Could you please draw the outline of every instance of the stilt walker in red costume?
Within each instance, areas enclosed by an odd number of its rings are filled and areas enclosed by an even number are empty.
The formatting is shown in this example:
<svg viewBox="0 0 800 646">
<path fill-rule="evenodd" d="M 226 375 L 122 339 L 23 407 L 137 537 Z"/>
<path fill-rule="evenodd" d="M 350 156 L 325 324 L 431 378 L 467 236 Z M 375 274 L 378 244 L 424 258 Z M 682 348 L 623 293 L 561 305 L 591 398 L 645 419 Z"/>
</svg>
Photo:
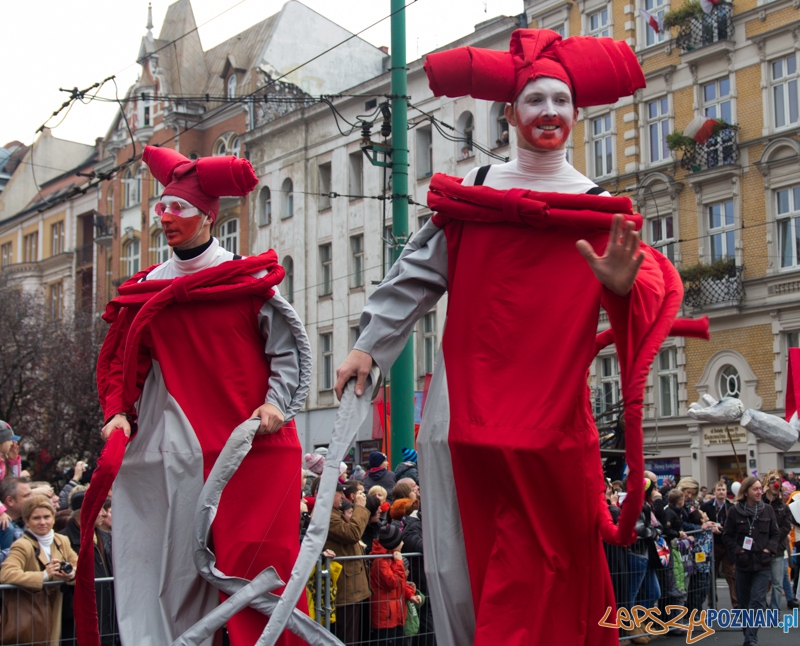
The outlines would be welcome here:
<svg viewBox="0 0 800 646">
<path fill-rule="evenodd" d="M 146 147 L 143 160 L 165 189 L 156 210 L 173 254 L 167 262 L 138 273 L 120 287 L 120 295 L 109 303 L 104 317 L 111 325 L 98 362 L 98 390 L 106 421 L 102 434 L 107 439 L 115 433 L 117 449 L 123 432 L 130 440 L 114 488 L 114 567 L 120 635 L 124 645 L 166 646 L 219 605 L 221 595 L 200 576 L 193 562 L 195 511 L 202 486 L 232 430 L 250 417 L 260 418 L 261 426 L 250 451 L 223 491 L 211 531 L 217 567 L 225 575 L 251 579 L 270 565 L 287 581 L 298 550 L 301 447 L 292 418 L 302 405 L 308 390 L 308 342 L 297 314 L 276 290 L 284 274 L 273 251 L 245 259 L 222 248 L 209 232 L 217 216 L 220 196 L 245 196 L 258 183 L 249 161 L 232 157 L 203 158 L 193 162 L 171 149 Z M 232 646 L 253 646 L 268 618 L 248 607 L 227 623 Z M 301 644 L 300 640 L 286 633 L 279 644 Z"/>
<path fill-rule="evenodd" d="M 448 646 L 536 646 L 557 639 L 566 646 L 610 646 L 618 641 L 617 631 L 597 625 L 615 600 L 601 542 L 632 544 L 643 499 L 642 407 L 644 386 L 651 361 L 673 325 L 684 291 L 672 263 L 637 239 L 641 221 L 627 198 L 613 198 L 567 163 L 564 148 L 580 107 L 611 104 L 646 85 L 638 61 L 627 44 L 607 38 L 573 37 L 564 40 L 554 31 L 521 29 L 512 33 L 510 52 L 464 48 L 428 55 L 425 68 L 434 94 L 507 102 L 505 116 L 517 135 L 517 159 L 471 171 L 464 179 L 437 174 L 431 180 L 428 204 L 437 213 L 416 235 L 363 310 L 359 340 L 338 371 L 337 392 L 354 376 L 358 395 L 374 362 L 386 374 L 419 318 L 448 291 L 447 322 L 418 440 L 426 571 L 438 643 Z M 622 374 L 630 490 L 618 527 L 613 524 L 605 503 L 598 434 L 592 419 L 587 373 L 596 352 L 595 338 L 601 306 L 609 314 Z M 552 490 L 567 472 L 574 474 L 568 514 Z"/>
</svg>

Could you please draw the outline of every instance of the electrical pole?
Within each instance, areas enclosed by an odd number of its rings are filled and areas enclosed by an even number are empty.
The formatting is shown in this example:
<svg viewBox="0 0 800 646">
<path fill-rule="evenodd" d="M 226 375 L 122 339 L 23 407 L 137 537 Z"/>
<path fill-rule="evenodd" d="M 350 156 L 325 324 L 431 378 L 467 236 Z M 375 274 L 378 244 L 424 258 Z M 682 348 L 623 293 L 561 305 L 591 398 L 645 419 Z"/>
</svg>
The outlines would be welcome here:
<svg viewBox="0 0 800 646">
<path fill-rule="evenodd" d="M 391 0 L 391 70 L 392 120 L 392 207 L 393 262 L 398 259 L 408 239 L 408 184 L 407 87 L 405 9 L 405 0 Z M 390 400 L 391 404 L 390 469 L 400 461 L 403 447 L 414 448 L 414 359 L 412 335 L 390 370 L 391 384 Z"/>
</svg>

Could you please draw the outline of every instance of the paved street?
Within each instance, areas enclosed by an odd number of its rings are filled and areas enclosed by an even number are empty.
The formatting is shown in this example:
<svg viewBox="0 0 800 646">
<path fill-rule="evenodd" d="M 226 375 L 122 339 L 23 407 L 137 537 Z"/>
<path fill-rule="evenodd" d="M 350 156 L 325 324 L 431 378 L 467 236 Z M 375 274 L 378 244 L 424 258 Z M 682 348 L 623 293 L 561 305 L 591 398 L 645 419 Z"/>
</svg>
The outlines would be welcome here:
<svg viewBox="0 0 800 646">
<path fill-rule="evenodd" d="M 780 629 L 773 629 L 760 629 L 758 634 L 759 646 L 777 646 L 790 645 L 796 646 L 800 641 L 800 628 L 793 628 L 787 634 Z M 718 645 L 725 646 L 740 646 L 744 643 L 741 629 L 728 629 L 726 630 L 716 630 L 714 634 L 694 643 L 706 646 Z M 685 636 L 676 636 L 671 635 L 661 638 L 651 639 L 651 643 L 666 646 L 676 646 L 687 643 Z M 730 608 L 730 599 L 727 584 L 723 581 L 718 584 L 719 608 Z M 784 604 L 781 608 L 781 620 L 785 613 L 789 613 Z"/>
</svg>

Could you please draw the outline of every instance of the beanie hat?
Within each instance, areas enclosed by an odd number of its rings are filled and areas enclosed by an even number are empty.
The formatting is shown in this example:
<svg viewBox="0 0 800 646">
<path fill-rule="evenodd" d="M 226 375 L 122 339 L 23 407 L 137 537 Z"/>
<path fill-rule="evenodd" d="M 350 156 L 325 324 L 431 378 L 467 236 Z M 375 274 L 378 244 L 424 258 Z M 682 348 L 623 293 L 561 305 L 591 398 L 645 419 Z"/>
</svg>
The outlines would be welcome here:
<svg viewBox="0 0 800 646">
<path fill-rule="evenodd" d="M 321 477 L 326 459 L 322 456 L 317 454 L 305 454 L 304 459 L 304 468 L 308 471 Z"/>
<path fill-rule="evenodd" d="M 353 503 L 346 499 L 342 499 L 340 506 L 340 510 L 343 512 L 354 507 Z"/>
<path fill-rule="evenodd" d="M 471 47 L 463 47 L 427 55 L 424 67 L 429 80 L 429 85 L 435 96 L 459 97 L 468 95 L 474 98 L 509 103 L 513 102 L 528 82 L 542 76 L 554 78 L 562 81 L 571 89 L 575 107 L 584 107 L 616 103 L 619 98 L 632 95 L 636 89 L 646 87 L 645 79 L 637 57 L 626 42 L 588 36 L 574 36 L 564 39 L 554 31 L 545 29 L 517 29 L 511 35 L 509 51 L 505 52 Z"/>
<path fill-rule="evenodd" d="M 361 465 L 357 464 L 354 468 L 352 478 L 359 481 L 363 480 L 366 473 Z"/>
<path fill-rule="evenodd" d="M 214 223 L 219 210 L 219 198 L 223 196 L 246 196 L 259 183 L 250 161 L 232 156 L 205 157 L 192 161 L 175 150 L 161 147 L 146 146 L 142 158 L 155 178 L 165 187 L 162 195 L 173 195 L 186 200 L 208 216 Z"/>
<path fill-rule="evenodd" d="M 402 542 L 402 532 L 397 526 L 390 523 L 381 528 L 378 535 L 378 539 L 381 546 L 388 550 L 393 550 Z"/>
<path fill-rule="evenodd" d="M 379 508 L 381 503 L 379 498 L 373 494 L 368 494 L 366 497 L 366 501 L 365 505 L 371 516 L 373 516 L 377 512 Z"/>
<path fill-rule="evenodd" d="M 379 468 L 387 460 L 387 456 L 383 453 L 378 451 L 372 451 L 369 456 L 369 465 L 370 469 Z"/>
<path fill-rule="evenodd" d="M 15 435 L 12 428 L 7 422 L 0 420 L 0 443 L 13 440 L 13 441 L 17 441 L 21 438 L 19 436 Z"/>
<path fill-rule="evenodd" d="M 71 496 L 69 503 L 71 511 L 81 510 L 85 495 L 85 491 L 80 491 Z"/>
<path fill-rule="evenodd" d="M 402 455 L 403 461 L 408 462 L 417 463 L 418 455 L 416 450 L 403 447 L 401 451 Z"/>
<path fill-rule="evenodd" d="M 342 477 L 347 473 L 348 468 L 346 463 L 342 462 L 340 462 L 339 469 L 339 476 Z"/>
</svg>

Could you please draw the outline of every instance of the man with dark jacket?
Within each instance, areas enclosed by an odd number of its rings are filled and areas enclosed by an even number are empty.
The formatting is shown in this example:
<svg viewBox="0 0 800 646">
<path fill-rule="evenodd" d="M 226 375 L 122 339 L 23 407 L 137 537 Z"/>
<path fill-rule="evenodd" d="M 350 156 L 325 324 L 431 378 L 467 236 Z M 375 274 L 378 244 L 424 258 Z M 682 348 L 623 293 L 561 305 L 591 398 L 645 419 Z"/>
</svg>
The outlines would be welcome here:
<svg viewBox="0 0 800 646">
<path fill-rule="evenodd" d="M 765 502 L 771 506 L 775 514 L 779 532 L 778 550 L 772 560 L 771 575 L 771 584 L 772 588 L 770 608 L 776 610 L 780 610 L 781 595 L 784 574 L 786 569 L 784 556 L 789 546 L 789 534 L 792 528 L 792 516 L 788 506 L 784 503 L 781 489 L 782 479 L 780 474 L 776 469 L 766 474 L 761 481 L 764 492 Z M 792 607 L 791 603 L 792 599 L 787 599 L 788 608 Z"/>
<path fill-rule="evenodd" d="M 714 536 L 714 561 L 718 577 L 720 569 L 729 587 L 732 607 L 739 608 L 735 580 L 735 566 L 733 558 L 727 558 L 727 553 L 722 538 L 722 533 L 733 504 L 727 497 L 728 490 L 725 481 L 721 480 L 716 483 L 713 492 L 713 497 L 701 506 L 701 511 L 705 512 L 709 520 L 717 524 L 711 529 Z"/>
<path fill-rule="evenodd" d="M 772 560 L 778 549 L 779 531 L 773 508 L 762 501 L 763 487 L 756 477 L 750 475 L 742 482 L 736 503 L 729 512 L 723 534 L 723 540 L 729 558 L 736 558 L 736 581 L 739 604 L 741 609 L 764 610 L 767 589 L 770 579 Z M 757 628 L 747 627 L 744 630 L 745 646 L 753 646 L 757 643 Z"/>
<path fill-rule="evenodd" d="M 368 573 L 363 559 L 345 561 L 337 584 L 336 603 L 336 620 L 332 626 L 332 632 L 342 641 L 347 644 L 361 643 L 361 611 L 363 602 L 371 596 Z M 331 514 L 328 535 L 324 550 L 331 550 L 338 556 L 362 556 L 364 552 L 360 544 L 360 540 L 370 520 L 370 513 L 366 507 L 366 495 L 362 492 L 357 492 L 354 496 L 354 507 L 352 516 L 348 522 L 340 510 L 340 506 L 345 486 L 339 483 L 334 499 L 333 510 Z"/>
<path fill-rule="evenodd" d="M 377 451 L 372 451 L 369 457 L 369 471 L 364 478 L 363 482 L 365 490 L 368 491 L 375 485 L 381 486 L 387 491 L 388 501 L 392 502 L 391 493 L 396 484 L 396 477 L 394 473 L 388 469 L 389 465 L 387 457 L 384 453 Z"/>
<path fill-rule="evenodd" d="M 113 581 L 95 584 L 100 636 L 102 646 L 116 646 L 120 644 L 116 620 Z M 111 538 L 111 534 L 96 528 L 94 542 L 94 569 L 96 579 L 113 577 Z M 77 553 L 80 548 L 80 532 L 81 510 L 86 490 L 80 490 L 68 497 L 68 503 L 72 513 L 65 529 L 59 533 L 67 536 L 73 549 Z M 72 646 L 76 645 L 73 608 L 74 586 L 63 585 L 62 590 L 63 595 L 61 642 L 62 646 Z"/>
</svg>

